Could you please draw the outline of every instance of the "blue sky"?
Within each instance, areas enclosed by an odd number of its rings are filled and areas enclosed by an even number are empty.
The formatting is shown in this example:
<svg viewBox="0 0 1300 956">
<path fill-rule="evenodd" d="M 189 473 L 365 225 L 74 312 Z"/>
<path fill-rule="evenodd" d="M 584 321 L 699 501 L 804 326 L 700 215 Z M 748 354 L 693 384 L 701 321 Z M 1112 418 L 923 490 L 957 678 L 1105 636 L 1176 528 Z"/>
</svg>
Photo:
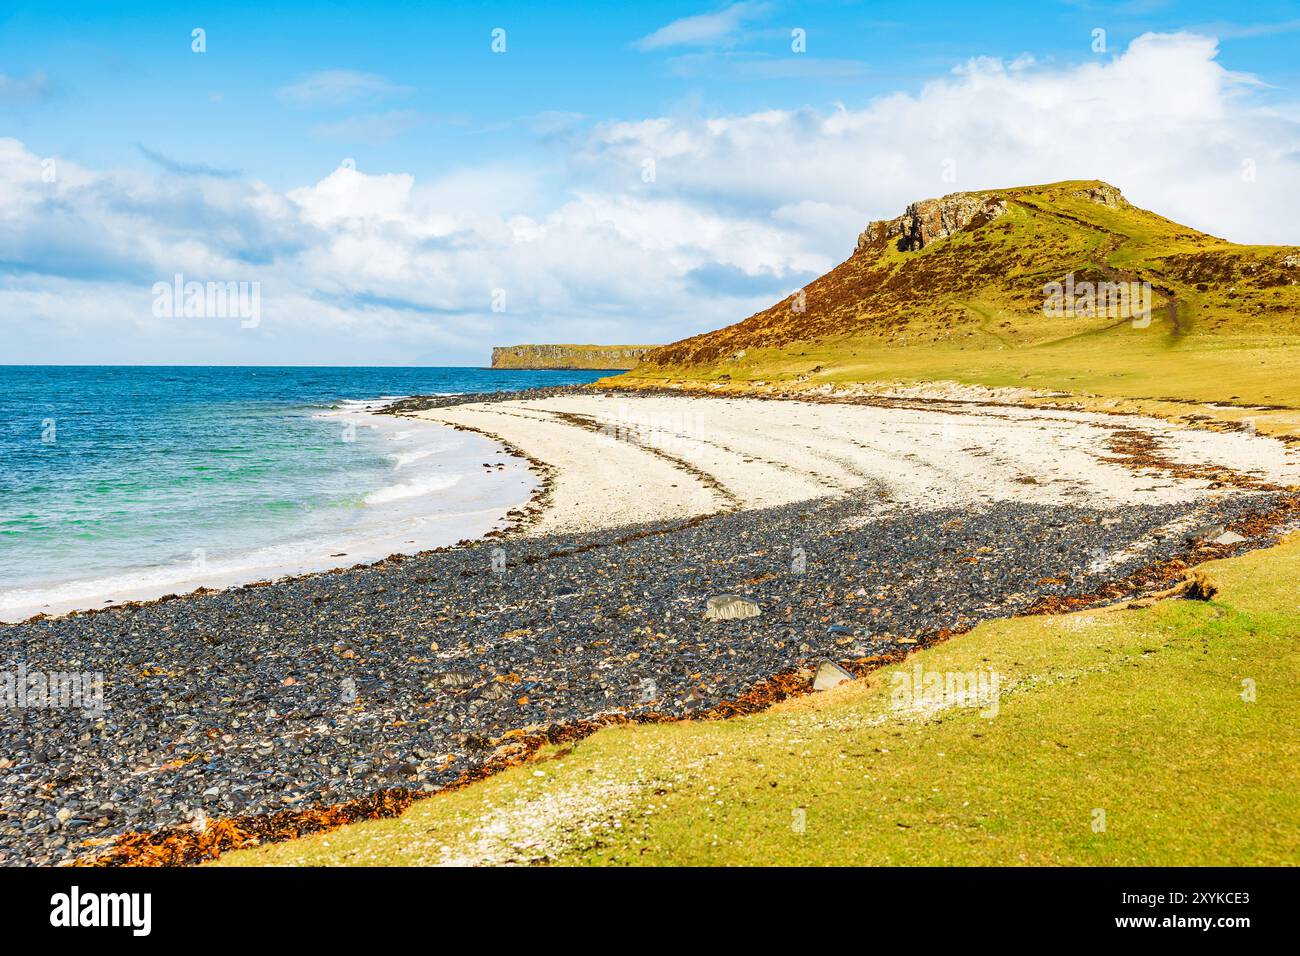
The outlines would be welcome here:
<svg viewBox="0 0 1300 956">
<path fill-rule="evenodd" d="M 1300 234 L 1269 222 L 1296 184 L 1300 15 L 1295 3 L 827 3 L 643 4 L 9 3 L 0 12 L 0 140 L 11 144 L 0 173 L 23 198 L 0 223 L 0 312 L 12 353 L 0 361 L 278 361 L 479 363 L 493 344 L 532 340 L 664 341 L 741 318 L 839 261 L 869 218 L 896 214 L 907 201 L 944 192 L 1089 175 L 1115 179 L 1132 199 L 1233 239 L 1300 243 Z M 159 322 L 148 310 L 148 288 L 177 271 L 199 279 L 261 282 L 265 320 L 255 329 Z M 32 164 L 52 158 L 60 172 L 54 183 L 31 179 Z M 1096 150 L 1058 150 L 1056 138 L 1082 135 Z M 192 52 L 192 29 L 205 30 L 206 53 Z M 505 53 L 491 51 L 493 28 L 505 29 Z M 791 50 L 793 29 L 806 33 L 806 53 Z M 506 290 L 506 310 L 491 309 L 493 289 Z M 918 146 L 881 151 L 894 135 Z M 955 179 L 934 173 L 945 161 L 962 172 Z M 1100 129 L 1094 109 L 1111 104 Z M 1242 180 L 1245 162 L 1261 174 Z"/>
</svg>

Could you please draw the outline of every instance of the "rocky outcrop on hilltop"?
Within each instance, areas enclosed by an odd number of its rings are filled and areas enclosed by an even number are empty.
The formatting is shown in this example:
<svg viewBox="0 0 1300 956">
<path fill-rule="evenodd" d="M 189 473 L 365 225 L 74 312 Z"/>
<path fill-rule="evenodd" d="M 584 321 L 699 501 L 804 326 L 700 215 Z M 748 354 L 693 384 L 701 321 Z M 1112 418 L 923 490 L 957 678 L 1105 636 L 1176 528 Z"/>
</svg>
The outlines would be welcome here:
<svg viewBox="0 0 1300 956">
<path fill-rule="evenodd" d="M 658 346 L 651 345 L 613 345 L 609 346 L 554 344 L 537 344 L 493 348 L 491 367 L 495 369 L 569 369 L 624 370 L 634 368 L 646 353 Z"/>
<path fill-rule="evenodd" d="M 1100 204 L 1117 208 L 1128 204 L 1119 189 L 1104 182 L 1096 182 L 1079 191 L 1077 195 Z"/>
<path fill-rule="evenodd" d="M 1007 208 L 1005 201 L 994 195 L 978 193 L 955 193 L 938 199 L 925 200 L 910 204 L 903 215 L 893 219 L 872 222 L 858 238 L 857 251 L 880 248 L 893 241 L 901 251 L 917 251 L 934 241 L 947 237 L 968 226 L 986 223 L 1005 213 Z"/>
<path fill-rule="evenodd" d="M 966 192 L 950 194 L 941 198 L 924 200 L 910 204 L 902 215 L 894 219 L 872 222 L 859 237 L 856 250 L 872 249 L 877 251 L 892 241 L 900 251 L 917 251 L 940 239 L 946 238 L 967 227 L 978 226 L 996 219 L 1008 210 L 1006 196 L 993 193 Z M 1118 188 L 1102 182 L 1094 182 L 1077 191 L 1075 195 L 1112 208 L 1119 208 L 1128 204 Z M 1007 194 L 1014 194 L 1017 190 L 1008 190 Z"/>
</svg>

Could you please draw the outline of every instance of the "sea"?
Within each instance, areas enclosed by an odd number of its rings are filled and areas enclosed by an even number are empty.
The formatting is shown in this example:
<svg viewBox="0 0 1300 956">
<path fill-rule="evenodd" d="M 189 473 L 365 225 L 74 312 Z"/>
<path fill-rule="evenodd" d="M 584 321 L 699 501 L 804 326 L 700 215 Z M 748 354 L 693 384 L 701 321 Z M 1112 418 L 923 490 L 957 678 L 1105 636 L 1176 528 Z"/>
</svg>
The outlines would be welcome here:
<svg viewBox="0 0 1300 956">
<path fill-rule="evenodd" d="M 505 511 L 528 500 L 536 482 L 525 465 L 484 436 L 431 423 L 372 414 L 389 400 L 410 395 L 477 393 L 589 382 L 609 373 L 596 371 L 533 371 L 448 367 L 136 367 L 0 366 L 0 621 L 20 620 L 39 612 L 52 614 L 355 564 L 473 539 L 503 524 Z"/>
</svg>

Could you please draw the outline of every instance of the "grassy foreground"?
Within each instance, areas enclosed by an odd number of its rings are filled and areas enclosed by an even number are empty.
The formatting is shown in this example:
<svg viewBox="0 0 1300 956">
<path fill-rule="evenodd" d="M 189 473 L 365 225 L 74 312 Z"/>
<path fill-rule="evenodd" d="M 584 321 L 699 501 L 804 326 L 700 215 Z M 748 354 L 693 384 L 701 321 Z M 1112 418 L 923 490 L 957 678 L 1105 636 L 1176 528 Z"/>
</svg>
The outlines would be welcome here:
<svg viewBox="0 0 1300 956">
<path fill-rule="evenodd" d="M 329 865 L 542 862 L 553 864 L 985 864 L 1204 865 L 1295 864 L 1300 858 L 1300 630 L 1297 625 L 1300 534 L 1277 547 L 1204 566 L 1221 589 L 1213 602 L 1172 600 L 1139 610 L 1121 609 L 990 622 L 871 677 L 740 719 L 612 728 L 460 791 L 419 802 L 398 819 L 365 823 L 284 844 L 230 853 L 216 865 Z M 980 672 L 999 675 L 997 713 L 959 705 L 919 711 L 894 706 L 899 675 L 915 675 L 918 663 L 925 673 Z"/>
</svg>

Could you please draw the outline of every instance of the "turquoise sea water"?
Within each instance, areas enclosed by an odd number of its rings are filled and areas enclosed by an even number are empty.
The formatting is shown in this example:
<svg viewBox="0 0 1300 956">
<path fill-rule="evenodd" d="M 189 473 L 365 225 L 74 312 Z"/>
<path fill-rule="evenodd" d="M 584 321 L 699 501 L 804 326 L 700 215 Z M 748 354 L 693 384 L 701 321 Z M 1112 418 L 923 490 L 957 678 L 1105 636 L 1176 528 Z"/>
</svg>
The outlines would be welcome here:
<svg viewBox="0 0 1300 956">
<path fill-rule="evenodd" d="M 603 373 L 502 371 L 462 368 L 0 367 L 0 618 L 11 608 L 60 610 L 269 576 L 273 573 L 343 565 L 397 551 L 448 543 L 489 530 L 504 509 L 526 499 L 532 483 L 526 471 L 484 438 L 430 424 L 367 414 L 376 399 L 413 394 L 477 392 L 592 381 Z M 483 462 L 507 462 L 506 469 L 483 469 Z"/>
</svg>

